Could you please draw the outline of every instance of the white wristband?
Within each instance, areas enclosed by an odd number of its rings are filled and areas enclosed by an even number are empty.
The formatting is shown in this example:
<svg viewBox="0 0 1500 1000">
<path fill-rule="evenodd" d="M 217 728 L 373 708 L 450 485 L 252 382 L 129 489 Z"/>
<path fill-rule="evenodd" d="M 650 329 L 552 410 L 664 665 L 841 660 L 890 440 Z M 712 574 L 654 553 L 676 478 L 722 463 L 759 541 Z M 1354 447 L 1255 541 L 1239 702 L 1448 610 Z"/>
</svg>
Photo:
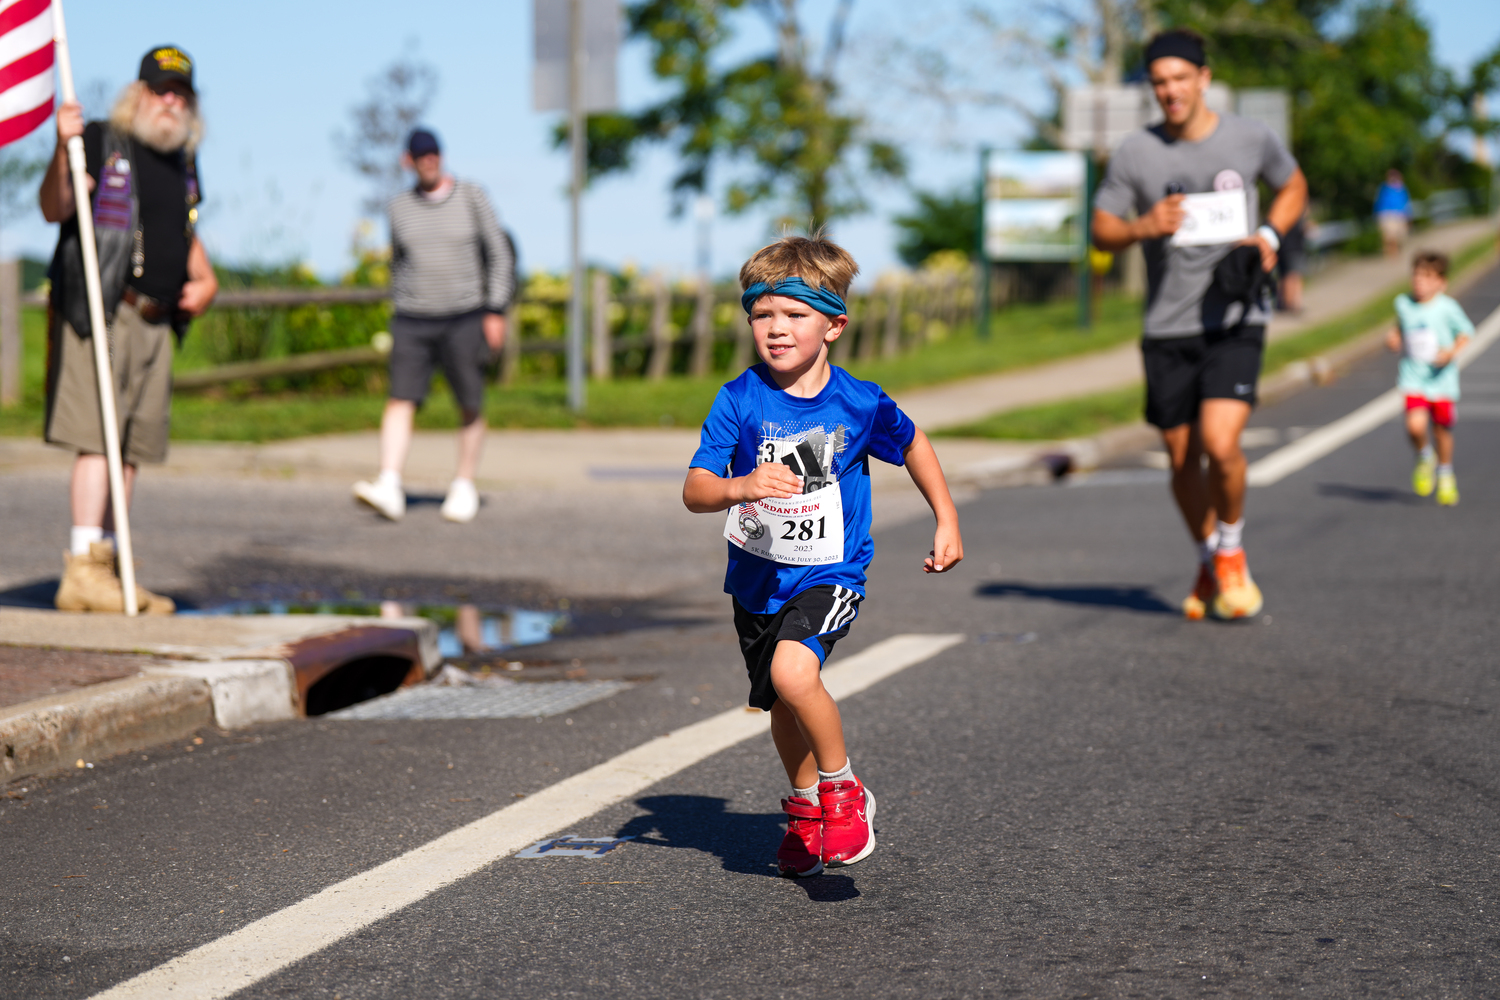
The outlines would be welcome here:
<svg viewBox="0 0 1500 1000">
<path fill-rule="evenodd" d="M 1262 225 L 1256 231 L 1259 236 L 1269 244 L 1273 251 L 1279 251 L 1280 247 L 1280 238 L 1274 228 L 1268 225 Z"/>
</svg>

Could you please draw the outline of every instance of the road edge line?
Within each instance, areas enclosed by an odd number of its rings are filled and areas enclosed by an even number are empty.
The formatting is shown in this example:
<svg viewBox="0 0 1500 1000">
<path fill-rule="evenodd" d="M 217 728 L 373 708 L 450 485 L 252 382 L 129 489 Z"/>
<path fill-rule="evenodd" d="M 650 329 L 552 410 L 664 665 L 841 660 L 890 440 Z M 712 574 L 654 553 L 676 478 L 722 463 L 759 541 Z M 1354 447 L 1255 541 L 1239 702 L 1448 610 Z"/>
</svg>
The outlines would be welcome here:
<svg viewBox="0 0 1500 1000">
<path fill-rule="evenodd" d="M 222 1000 L 539 840 L 623 800 L 680 771 L 769 729 L 769 715 L 735 708 L 647 742 L 448 833 L 372 869 L 329 886 L 319 892 L 94 995 L 90 1000 L 112 1000 L 169 994 L 176 1000 Z M 836 698 L 848 697 L 964 641 L 962 634 L 901 634 L 880 642 L 824 671 L 825 683 Z"/>
<path fill-rule="evenodd" d="M 1371 431 L 1401 412 L 1404 391 L 1394 387 L 1346 415 L 1311 432 L 1251 464 L 1247 473 L 1247 486 L 1256 487 L 1272 485 Z M 1500 308 L 1496 308 L 1478 325 L 1473 341 L 1456 362 L 1461 370 L 1478 357 L 1500 337 Z"/>
</svg>

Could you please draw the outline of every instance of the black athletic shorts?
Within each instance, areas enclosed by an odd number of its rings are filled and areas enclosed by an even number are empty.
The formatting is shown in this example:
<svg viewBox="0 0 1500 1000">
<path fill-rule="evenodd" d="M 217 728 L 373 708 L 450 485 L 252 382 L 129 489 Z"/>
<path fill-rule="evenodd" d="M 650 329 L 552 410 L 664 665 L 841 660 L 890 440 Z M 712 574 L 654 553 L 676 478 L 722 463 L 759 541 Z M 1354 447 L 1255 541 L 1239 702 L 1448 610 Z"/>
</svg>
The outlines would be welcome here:
<svg viewBox="0 0 1500 1000">
<path fill-rule="evenodd" d="M 1166 429 L 1197 421 L 1201 400 L 1213 398 L 1238 399 L 1254 406 L 1265 338 L 1265 326 L 1253 325 L 1208 332 L 1194 336 L 1143 339 L 1142 346 L 1147 389 L 1145 420 L 1158 428 Z"/>
<path fill-rule="evenodd" d="M 479 310 L 451 317 L 419 317 L 396 315 L 391 322 L 390 331 L 393 341 L 389 364 L 391 398 L 420 404 L 426 399 L 435 367 L 441 366 L 460 409 L 473 413 L 482 410 L 485 381 L 484 372 L 490 353 L 483 331 L 484 311 Z"/>
<path fill-rule="evenodd" d="M 850 588 L 832 585 L 820 585 L 798 593 L 774 614 L 757 614 L 749 612 L 733 598 L 734 621 L 751 686 L 748 705 L 768 711 L 778 699 L 771 680 L 771 666 L 777 643 L 783 640 L 801 642 L 817 655 L 820 663 L 824 662 L 836 642 L 847 635 L 863 598 Z"/>
</svg>

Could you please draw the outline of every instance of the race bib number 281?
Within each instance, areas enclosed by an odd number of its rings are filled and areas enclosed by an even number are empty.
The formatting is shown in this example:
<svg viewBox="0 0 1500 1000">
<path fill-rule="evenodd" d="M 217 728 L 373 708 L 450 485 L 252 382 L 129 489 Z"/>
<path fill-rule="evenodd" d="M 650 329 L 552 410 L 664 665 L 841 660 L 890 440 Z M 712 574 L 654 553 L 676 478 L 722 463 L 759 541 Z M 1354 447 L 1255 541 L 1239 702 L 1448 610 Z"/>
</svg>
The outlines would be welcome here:
<svg viewBox="0 0 1500 1000">
<path fill-rule="evenodd" d="M 842 562 L 844 557 L 844 528 L 841 491 L 838 482 L 813 492 L 784 500 L 772 498 L 741 504 L 729 510 L 723 536 L 740 549 L 782 564 L 804 566 L 819 565 Z"/>
</svg>

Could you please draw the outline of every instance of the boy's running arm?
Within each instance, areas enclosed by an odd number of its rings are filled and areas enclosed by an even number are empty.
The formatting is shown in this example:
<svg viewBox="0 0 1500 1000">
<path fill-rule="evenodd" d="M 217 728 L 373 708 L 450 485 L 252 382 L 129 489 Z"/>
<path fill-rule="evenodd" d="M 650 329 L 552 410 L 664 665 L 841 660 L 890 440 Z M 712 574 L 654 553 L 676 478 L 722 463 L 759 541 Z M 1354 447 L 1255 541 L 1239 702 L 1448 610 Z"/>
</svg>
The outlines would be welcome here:
<svg viewBox="0 0 1500 1000">
<path fill-rule="evenodd" d="M 768 462 L 759 466 L 747 476 L 726 478 L 702 468 L 691 468 L 684 483 L 683 500 L 686 507 L 694 513 L 707 513 L 723 511 L 739 503 L 770 498 L 789 499 L 802 493 L 802 481 L 784 463 Z"/>
<path fill-rule="evenodd" d="M 1468 334 L 1460 334 L 1451 347 L 1440 351 L 1433 359 L 1431 363 L 1434 369 L 1440 369 L 1449 365 L 1467 345 L 1471 339 Z"/>
<path fill-rule="evenodd" d="M 923 571 L 927 573 L 941 573 L 951 569 L 964 558 L 957 512 L 936 454 L 927 436 L 918 427 L 911 443 L 904 452 L 905 465 L 911 478 L 931 507 L 937 521 L 932 552 L 924 561 Z"/>
</svg>

